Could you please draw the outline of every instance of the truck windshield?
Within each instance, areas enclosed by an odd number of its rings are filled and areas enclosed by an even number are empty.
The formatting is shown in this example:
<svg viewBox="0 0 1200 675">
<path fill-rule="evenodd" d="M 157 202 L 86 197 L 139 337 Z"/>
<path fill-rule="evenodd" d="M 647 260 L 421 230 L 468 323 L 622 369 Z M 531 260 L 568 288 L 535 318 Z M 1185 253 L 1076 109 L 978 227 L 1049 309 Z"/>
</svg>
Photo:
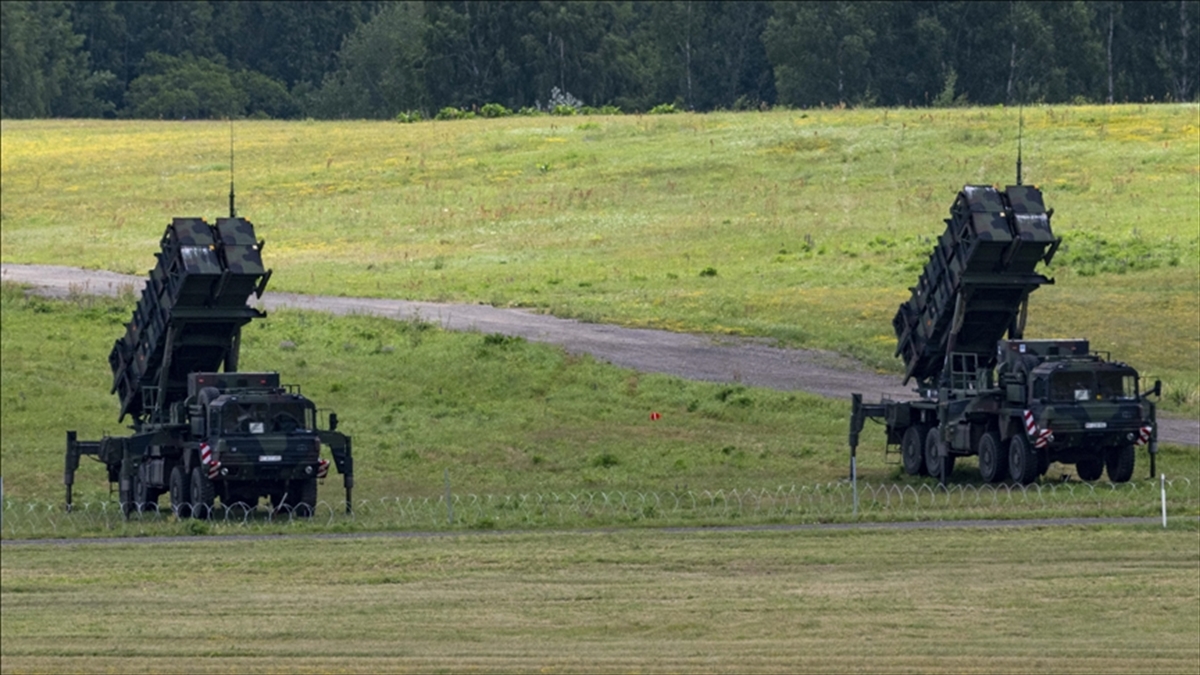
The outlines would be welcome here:
<svg viewBox="0 0 1200 675">
<path fill-rule="evenodd" d="M 1060 371 L 1052 374 L 1050 380 L 1050 392 L 1051 400 L 1059 402 L 1137 399 L 1137 379 L 1135 374 L 1119 371 Z"/>
<path fill-rule="evenodd" d="M 284 401 L 275 403 L 247 403 L 229 402 L 223 407 L 221 428 L 227 433 L 255 434 L 266 433 L 285 433 L 312 428 L 311 416 L 305 406 L 295 401 Z"/>
</svg>

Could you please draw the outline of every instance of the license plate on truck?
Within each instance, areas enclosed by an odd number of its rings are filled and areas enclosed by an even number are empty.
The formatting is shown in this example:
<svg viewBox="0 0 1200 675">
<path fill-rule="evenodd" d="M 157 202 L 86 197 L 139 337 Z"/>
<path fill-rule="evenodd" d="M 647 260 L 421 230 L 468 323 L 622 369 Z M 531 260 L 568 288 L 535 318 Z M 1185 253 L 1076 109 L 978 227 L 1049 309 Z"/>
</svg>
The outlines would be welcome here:
<svg viewBox="0 0 1200 675">
<path fill-rule="evenodd" d="M 282 461 L 282 455 L 262 455 L 259 459 L 260 462 L 278 462 Z"/>
<path fill-rule="evenodd" d="M 1089 422 L 1085 423 L 1084 427 L 1089 430 L 1098 429 L 1104 429 L 1108 426 L 1106 422 L 1101 421 L 1099 422 Z"/>
</svg>

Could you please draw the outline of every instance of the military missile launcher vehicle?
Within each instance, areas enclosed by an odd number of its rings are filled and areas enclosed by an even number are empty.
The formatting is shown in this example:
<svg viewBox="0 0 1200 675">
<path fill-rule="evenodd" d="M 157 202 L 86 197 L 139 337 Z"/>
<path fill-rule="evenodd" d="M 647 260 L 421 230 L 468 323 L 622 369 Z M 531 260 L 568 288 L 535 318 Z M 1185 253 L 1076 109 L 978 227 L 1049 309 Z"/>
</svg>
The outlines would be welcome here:
<svg viewBox="0 0 1200 675">
<path fill-rule="evenodd" d="M 112 389 L 120 403 L 119 422 L 131 417 L 132 436 L 105 436 L 98 441 L 79 441 L 75 431 L 67 431 L 64 479 L 67 509 L 71 507 L 74 478 L 81 456 L 93 456 L 105 465 L 109 482 L 117 484 L 120 504 L 125 513 L 156 508 L 162 494 L 169 493 L 171 508 L 181 517 L 208 517 L 217 499 L 224 505 L 256 505 L 266 496 L 274 508 L 309 516 L 317 504 L 317 482 L 326 475 L 330 463 L 320 455 L 326 445 L 344 482 L 346 506 L 349 510 L 354 477 L 350 437 L 337 431 L 337 414 L 329 413 L 327 429 L 318 428 L 317 407 L 294 385 L 283 385 L 277 372 L 239 372 L 238 367 L 242 327 L 266 314 L 246 304 L 252 293 L 260 298 L 272 272 L 264 269 L 261 254 L 264 242 L 256 239 L 251 222 L 232 215 L 211 225 L 199 218 L 174 218 L 161 238 L 161 249 L 123 336 L 116 340 L 109 357 L 113 378 Z"/>
<path fill-rule="evenodd" d="M 1046 472 L 1051 462 L 1074 464 L 1081 480 L 1098 480 L 1106 468 L 1110 482 L 1128 482 L 1134 471 L 1136 445 L 1148 444 L 1152 461 L 1157 450 L 1155 406 L 1148 396 L 1161 394 L 1161 382 L 1144 393 L 1136 369 L 1090 350 L 1088 340 L 1032 340 L 1023 338 L 1030 293 L 1054 281 L 1035 271 L 1039 263 L 1049 264 L 1060 243 L 1051 230 L 1052 209 L 1046 210 L 1040 190 L 1023 185 L 1000 188 L 966 185 L 955 199 L 945 226 L 909 299 L 900 306 L 892 322 L 897 339 L 896 355 L 905 363 L 905 383 L 916 381 L 916 400 L 863 403 L 861 395 L 854 394 L 849 438 L 852 457 L 866 418 L 881 419 L 886 428 L 887 453 L 897 445 L 904 470 L 911 475 L 930 475 L 945 481 L 958 457 L 976 455 L 985 481 L 1029 484 Z"/>
</svg>

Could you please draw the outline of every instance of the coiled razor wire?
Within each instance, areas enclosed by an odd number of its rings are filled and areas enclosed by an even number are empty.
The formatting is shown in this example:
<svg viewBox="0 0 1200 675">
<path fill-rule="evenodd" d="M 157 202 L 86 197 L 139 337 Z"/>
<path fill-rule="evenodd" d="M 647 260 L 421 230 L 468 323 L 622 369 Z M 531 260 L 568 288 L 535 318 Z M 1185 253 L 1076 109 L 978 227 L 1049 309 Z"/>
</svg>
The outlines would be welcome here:
<svg viewBox="0 0 1200 675">
<path fill-rule="evenodd" d="M 391 496 L 356 500 L 347 514 L 344 502 L 321 500 L 311 508 L 304 504 L 274 509 L 264 504 L 217 505 L 209 510 L 193 503 L 180 510 L 161 504 L 136 504 L 127 509 L 115 501 L 83 501 L 67 512 L 60 501 L 5 499 L 0 506 L 0 533 L 6 538 L 21 538 L 272 531 L 287 529 L 322 531 L 330 528 L 364 530 L 423 530 L 605 526 L 629 524 L 801 523 L 852 519 L 853 493 L 850 483 L 834 482 L 813 485 L 672 491 L 627 490 L 498 494 L 452 494 L 449 505 L 444 496 Z M 1117 484 L 1075 482 L 995 485 L 859 483 L 859 517 L 875 521 L 944 518 L 1085 515 L 1156 515 L 1159 503 L 1158 481 Z M 1187 477 L 1166 481 L 1169 510 L 1194 514 L 1200 507 L 1200 493 Z"/>
</svg>

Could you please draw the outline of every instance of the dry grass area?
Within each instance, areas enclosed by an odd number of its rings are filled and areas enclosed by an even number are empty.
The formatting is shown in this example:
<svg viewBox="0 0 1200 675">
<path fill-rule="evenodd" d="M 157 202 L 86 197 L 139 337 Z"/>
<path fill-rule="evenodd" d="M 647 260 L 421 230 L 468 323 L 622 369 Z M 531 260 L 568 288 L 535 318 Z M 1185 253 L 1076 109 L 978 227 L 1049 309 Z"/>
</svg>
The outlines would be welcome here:
<svg viewBox="0 0 1200 675">
<path fill-rule="evenodd" d="M 7 545 L 4 550 L 0 609 L 3 671 L 196 672 L 925 672 L 1195 673 L 1200 664 L 1200 542 L 1195 523 L 1174 529 L 1058 527 L 984 530 L 732 531 L 630 531 L 331 539 L 217 540 L 78 545 Z"/>
</svg>

